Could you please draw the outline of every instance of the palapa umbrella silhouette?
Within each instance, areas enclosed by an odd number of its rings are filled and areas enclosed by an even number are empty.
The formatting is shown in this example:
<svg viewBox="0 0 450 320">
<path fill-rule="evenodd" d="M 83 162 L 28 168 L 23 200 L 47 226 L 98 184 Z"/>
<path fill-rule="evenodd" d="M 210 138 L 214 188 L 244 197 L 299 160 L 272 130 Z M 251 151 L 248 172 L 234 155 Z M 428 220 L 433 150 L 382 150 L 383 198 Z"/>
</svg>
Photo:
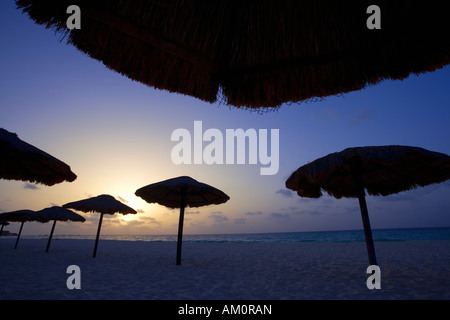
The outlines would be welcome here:
<svg viewBox="0 0 450 320">
<path fill-rule="evenodd" d="M 78 214 L 72 211 L 59 206 L 54 206 L 47 208 L 28 214 L 23 218 L 28 219 L 37 219 L 37 221 L 42 220 L 49 221 L 54 220 L 51 230 L 46 248 L 46 252 L 48 252 L 52 238 L 55 227 L 57 221 L 75 221 L 84 222 L 85 218 Z"/>
<path fill-rule="evenodd" d="M 198 181 L 188 176 L 181 176 L 145 186 L 137 190 L 135 194 L 149 203 L 156 203 L 171 208 L 180 208 L 179 226 L 178 230 L 177 249 L 176 264 L 180 266 L 181 262 L 182 234 L 183 232 L 184 212 L 186 206 L 193 207 L 199 207 L 214 204 L 221 204 L 226 202 L 231 198 L 223 192 L 209 185 Z"/>
<path fill-rule="evenodd" d="M 0 214 L 0 221 L 21 222 L 21 224 L 18 235 L 17 236 L 15 244 L 15 249 L 17 248 L 18 244 L 20 238 L 24 223 L 28 221 L 38 221 L 44 223 L 48 222 L 49 220 L 39 216 L 32 217 L 27 215 L 32 214 L 36 211 L 34 211 L 25 209 L 23 210 L 19 210 L 8 212 L 7 212 Z"/>
<path fill-rule="evenodd" d="M 0 128 L 0 178 L 4 179 L 13 180 L 29 181 L 33 183 L 39 183 L 50 186 L 64 181 L 73 182 L 77 176 L 73 173 L 68 165 L 58 159 L 39 149 L 25 142 L 18 138 L 17 134 L 8 131 L 4 129 Z"/>
<path fill-rule="evenodd" d="M 320 198 L 323 190 L 335 198 L 347 197 L 358 198 L 361 212 L 370 264 L 375 266 L 377 263 L 365 197 L 365 189 L 369 195 L 380 195 L 385 196 L 435 183 L 440 183 L 450 179 L 450 159 L 448 155 L 416 147 L 393 145 L 395 146 L 376 146 L 349 148 L 339 152 L 330 154 L 303 166 L 293 172 L 286 182 L 286 187 L 295 191 L 300 197 Z"/>
<path fill-rule="evenodd" d="M 89 198 L 82 200 L 68 203 L 62 206 L 65 208 L 69 208 L 85 212 L 96 212 L 100 213 L 100 217 L 99 221 L 94 250 L 93 257 L 96 257 L 98 242 L 104 213 L 112 215 L 116 213 L 127 214 L 136 214 L 137 212 L 132 208 L 115 199 L 113 196 L 104 194 L 98 196 Z"/>
<path fill-rule="evenodd" d="M 81 28 L 69 30 L 67 8 L 74 2 L 70 0 L 16 0 L 17 7 L 37 23 L 60 32 L 76 48 L 121 74 L 152 87 L 189 95 L 211 103 L 220 99 L 232 106 L 255 108 L 276 107 L 286 102 L 295 102 L 358 90 L 386 79 L 404 79 L 409 75 L 432 71 L 450 63 L 450 43 L 441 36 L 450 33 L 447 12 L 437 4 L 404 1 L 376 0 L 378 11 L 372 8 L 373 1 L 365 0 L 318 1 L 314 0 L 259 0 L 256 6 L 253 0 L 232 1 L 226 0 L 202 1 L 164 0 L 156 1 L 140 0 L 132 1 L 112 0 L 103 2 L 82 0 L 76 2 L 80 9 Z M 381 29 L 370 29 L 367 23 L 378 18 Z"/>
</svg>

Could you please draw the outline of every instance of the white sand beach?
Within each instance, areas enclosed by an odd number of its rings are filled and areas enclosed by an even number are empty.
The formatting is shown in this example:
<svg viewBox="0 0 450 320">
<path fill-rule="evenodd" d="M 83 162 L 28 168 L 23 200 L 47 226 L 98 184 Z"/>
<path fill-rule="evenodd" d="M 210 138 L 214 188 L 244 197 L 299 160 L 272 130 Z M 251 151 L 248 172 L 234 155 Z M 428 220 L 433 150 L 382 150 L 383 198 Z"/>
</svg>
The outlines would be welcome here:
<svg viewBox="0 0 450 320">
<path fill-rule="evenodd" d="M 15 237 L 5 237 L 0 240 L 0 299 L 155 299 L 168 300 L 189 299 L 202 300 L 267 299 L 271 300 L 288 299 L 450 299 L 450 241 L 396 242 L 375 243 L 381 272 L 381 290 L 369 290 L 366 285 L 368 264 L 365 243 L 206 243 L 184 242 L 182 266 L 175 266 L 176 242 L 156 242 L 100 240 L 96 259 L 92 258 L 94 240 L 62 240 L 54 239 L 49 252 L 45 254 L 46 240 L 21 239 L 18 248 L 14 249 Z M 71 275 L 65 272 L 70 265 L 79 265 L 81 289 L 68 290 L 66 282 Z"/>
</svg>

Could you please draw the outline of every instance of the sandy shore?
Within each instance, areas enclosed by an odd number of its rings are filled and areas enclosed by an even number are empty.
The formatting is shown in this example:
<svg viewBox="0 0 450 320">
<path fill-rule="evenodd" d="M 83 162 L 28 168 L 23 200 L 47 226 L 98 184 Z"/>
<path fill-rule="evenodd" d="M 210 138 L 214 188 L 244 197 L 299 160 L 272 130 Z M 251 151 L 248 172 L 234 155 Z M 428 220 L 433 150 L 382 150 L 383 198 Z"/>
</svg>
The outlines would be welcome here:
<svg viewBox="0 0 450 320">
<path fill-rule="evenodd" d="M 14 250 L 15 237 L 0 238 L 0 299 L 193 299 L 197 300 L 264 299 L 274 300 L 285 299 L 450 299 L 450 241 L 416 242 L 384 242 L 375 244 L 381 273 L 381 290 L 369 290 L 366 285 L 368 263 L 365 243 L 183 243 L 183 265 L 175 266 L 176 242 L 139 242 L 100 240 L 96 259 L 92 258 L 94 242 L 90 240 L 53 240 L 49 253 L 45 253 L 46 240 L 21 239 L 18 248 Z M 66 283 L 71 274 L 66 273 L 69 265 L 79 265 L 81 289 L 68 290 Z"/>
</svg>

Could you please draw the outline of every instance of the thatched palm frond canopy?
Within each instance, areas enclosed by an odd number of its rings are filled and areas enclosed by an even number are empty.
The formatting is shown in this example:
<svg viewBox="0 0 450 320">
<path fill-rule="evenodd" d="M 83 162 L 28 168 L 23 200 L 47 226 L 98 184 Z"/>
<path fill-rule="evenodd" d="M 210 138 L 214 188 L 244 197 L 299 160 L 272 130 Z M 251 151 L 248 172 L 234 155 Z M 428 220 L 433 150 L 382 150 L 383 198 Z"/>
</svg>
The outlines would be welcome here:
<svg viewBox="0 0 450 320">
<path fill-rule="evenodd" d="M 71 170 L 69 166 L 65 163 L 45 152 L 21 140 L 16 134 L 0 128 L 0 179 L 16 180 L 27 181 L 44 184 L 49 186 L 66 181 L 73 182 L 77 177 Z"/>
<path fill-rule="evenodd" d="M 43 218 L 45 217 L 37 216 L 32 216 L 30 215 L 35 213 L 35 211 L 25 209 L 23 210 L 18 210 L 9 212 L 5 212 L 1 214 L 0 215 L 0 221 L 22 222 L 31 221 L 38 221 L 44 223 L 49 221 L 50 220 Z"/>
<path fill-rule="evenodd" d="M 181 176 L 145 186 L 137 190 L 135 194 L 149 203 L 157 203 L 173 209 L 174 208 L 180 208 L 181 206 L 198 207 L 210 205 L 214 204 L 218 205 L 226 202 L 230 199 L 228 195 L 216 188 L 187 176 Z M 180 203 L 183 196 L 185 197 L 185 204 Z"/>
<path fill-rule="evenodd" d="M 76 0 L 16 0 L 17 5 L 38 23 L 66 33 L 68 42 L 112 69 L 132 79 L 156 88 L 193 96 L 208 102 L 215 102 L 220 91 L 227 104 L 252 108 L 276 107 L 285 102 L 294 102 L 358 90 L 386 79 L 403 79 L 410 74 L 432 71 L 450 63 L 450 43 L 444 38 L 450 31 L 446 12 L 441 3 L 382 0 L 375 1 L 381 10 L 381 30 L 369 30 L 365 24 L 369 16 L 367 9 L 374 2 L 366 0 L 340 0 L 336 1 L 314 0 L 262 0 L 257 2 L 249 0 L 232 1 L 228 0 L 201 1 L 163 0 L 156 1 L 138 0 Z M 81 29 L 67 30 L 67 6 L 77 4 L 81 10 Z"/>
<path fill-rule="evenodd" d="M 325 156 L 301 167 L 294 172 L 286 182 L 286 187 L 296 191 L 300 197 L 319 198 L 322 194 L 322 189 L 335 198 L 348 197 L 358 197 L 359 188 L 355 180 L 355 176 L 359 176 L 362 180 L 363 186 L 369 195 L 380 195 L 385 196 L 435 183 L 440 183 L 450 179 L 450 156 L 445 154 L 431 151 L 419 147 L 399 146 L 372 146 L 351 148 Z"/>
<path fill-rule="evenodd" d="M 51 206 L 53 207 L 46 208 L 26 215 L 26 218 L 32 218 L 43 219 L 49 221 L 49 220 L 62 221 L 75 221 L 84 222 L 86 219 L 80 215 L 72 211 L 62 207 L 58 206 Z"/>
<path fill-rule="evenodd" d="M 135 214 L 138 212 L 130 207 L 115 199 L 113 196 L 104 194 L 98 196 L 85 199 L 68 203 L 62 206 L 65 208 L 69 208 L 85 212 L 95 212 L 104 214 L 108 214 L 112 215 L 116 213 L 120 213 L 124 215 L 129 214 Z"/>
</svg>

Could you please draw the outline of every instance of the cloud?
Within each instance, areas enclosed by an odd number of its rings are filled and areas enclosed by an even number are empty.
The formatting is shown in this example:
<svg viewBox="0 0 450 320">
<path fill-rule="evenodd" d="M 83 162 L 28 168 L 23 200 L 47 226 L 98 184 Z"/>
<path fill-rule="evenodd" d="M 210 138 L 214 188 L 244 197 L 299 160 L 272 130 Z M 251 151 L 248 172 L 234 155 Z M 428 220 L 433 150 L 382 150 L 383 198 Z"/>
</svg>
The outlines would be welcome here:
<svg viewBox="0 0 450 320">
<path fill-rule="evenodd" d="M 316 121 L 321 121 L 326 120 L 337 121 L 341 120 L 341 116 L 337 111 L 332 108 L 327 108 L 314 110 L 310 115 L 311 118 Z"/>
<path fill-rule="evenodd" d="M 219 211 L 217 212 L 213 212 L 207 217 L 214 220 L 214 222 L 220 223 L 223 222 L 230 220 L 221 212 Z"/>
<path fill-rule="evenodd" d="M 243 218 L 238 218 L 234 220 L 234 223 L 237 224 L 245 224 L 247 219 Z"/>
<path fill-rule="evenodd" d="M 35 185 L 30 183 L 26 183 L 24 186 L 24 189 L 36 190 L 40 188 Z"/>
<path fill-rule="evenodd" d="M 102 223 L 102 225 L 105 224 L 122 224 L 124 221 L 122 219 L 118 218 L 110 218 L 108 219 L 104 219 Z"/>
<path fill-rule="evenodd" d="M 364 108 L 362 107 L 357 110 L 355 114 L 351 115 L 341 114 L 336 110 L 332 108 L 326 107 L 328 108 L 318 109 L 313 111 L 310 116 L 313 120 L 318 122 L 329 121 L 337 122 L 342 121 L 349 123 L 351 125 L 359 124 L 368 122 L 374 119 L 376 113 L 373 109 L 369 108 Z"/>
<path fill-rule="evenodd" d="M 262 212 L 260 211 L 255 211 L 257 212 L 248 211 L 250 212 L 246 212 L 245 215 L 252 216 L 258 215 L 262 215 Z"/>
<path fill-rule="evenodd" d="M 317 203 L 318 199 L 312 198 L 302 197 L 298 197 L 297 202 L 299 202 L 303 204 L 313 203 Z"/>
<path fill-rule="evenodd" d="M 268 219 L 271 220 L 286 220 L 291 218 L 290 214 L 286 213 L 282 213 L 274 212 L 275 213 L 270 213 Z"/>
<path fill-rule="evenodd" d="M 152 217 L 144 216 L 145 217 L 141 217 L 140 220 L 145 221 L 150 224 L 156 224 L 160 225 L 162 223 L 157 220 L 157 219 Z"/>
<path fill-rule="evenodd" d="M 95 213 L 86 213 L 82 212 L 81 215 L 86 219 L 86 223 L 92 222 L 97 223 L 98 223 L 99 219 L 99 214 Z"/>
<path fill-rule="evenodd" d="M 320 215 L 324 213 L 317 210 L 300 210 L 302 211 L 296 211 L 291 213 L 294 215 L 308 215 L 306 214 L 313 215 Z"/>
<path fill-rule="evenodd" d="M 198 214 L 201 212 L 198 210 L 196 211 L 186 211 L 185 214 Z"/>
<path fill-rule="evenodd" d="M 287 189 L 280 189 L 274 193 L 279 194 L 280 194 L 285 197 L 288 198 L 292 198 L 295 194 L 295 192 Z"/>
<path fill-rule="evenodd" d="M 296 207 L 289 207 L 289 209 L 280 209 L 280 212 L 273 212 L 269 214 L 268 219 L 271 220 L 285 221 L 289 220 L 293 218 L 293 216 L 306 215 L 319 215 L 323 214 L 323 212 L 318 210 L 299 210 L 298 211 Z"/>
<path fill-rule="evenodd" d="M 126 221 L 126 225 L 129 226 L 137 226 L 145 224 L 145 222 L 141 220 L 129 220 L 131 221 Z"/>
<path fill-rule="evenodd" d="M 117 199 L 122 202 L 124 203 L 128 203 L 129 202 L 125 199 L 119 196 L 117 196 Z"/>
<path fill-rule="evenodd" d="M 358 113 L 351 118 L 351 123 L 353 124 L 370 121 L 372 119 L 373 119 L 375 113 L 374 110 L 370 109 L 361 109 L 357 112 Z"/>
</svg>

